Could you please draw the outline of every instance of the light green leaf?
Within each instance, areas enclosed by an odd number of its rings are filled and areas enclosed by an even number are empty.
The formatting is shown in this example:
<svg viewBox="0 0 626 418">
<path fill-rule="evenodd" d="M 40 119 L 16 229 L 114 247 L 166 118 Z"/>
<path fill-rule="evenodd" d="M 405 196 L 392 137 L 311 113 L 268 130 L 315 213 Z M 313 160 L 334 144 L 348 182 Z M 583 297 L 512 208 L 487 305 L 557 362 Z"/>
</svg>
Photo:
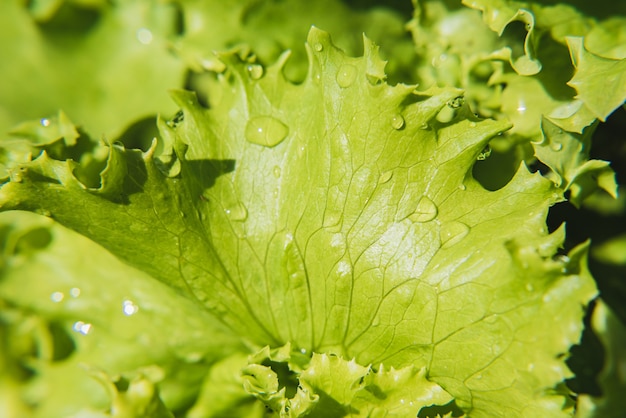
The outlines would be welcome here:
<svg viewBox="0 0 626 418">
<path fill-rule="evenodd" d="M 121 183 L 122 196 L 117 201 L 81 186 L 65 163 L 43 156 L 19 167 L 18 175 L 0 189 L 1 208 L 46 209 L 53 217 L 104 246 L 121 259 L 198 302 L 250 344 L 276 349 L 290 343 L 292 350 L 315 354 L 315 363 L 335 356 L 352 359 L 352 379 L 371 364 L 380 365 L 381 383 L 386 369 L 405 370 L 414 396 L 443 403 L 445 391 L 471 416 L 491 416 L 496 410 L 507 416 L 568 416 L 572 406 L 559 386 L 570 374 L 562 357 L 581 335 L 583 307 L 595 294 L 595 286 L 585 266 L 586 246 L 574 249 L 567 258 L 553 259 L 565 236 L 562 228 L 548 235 L 545 222 L 548 206 L 562 200 L 562 190 L 521 164 L 511 181 L 498 191 L 486 191 L 472 176 L 472 168 L 490 140 L 510 127 L 507 122 L 476 119 L 455 88 L 434 88 L 419 92 L 409 85 L 387 85 L 375 44 L 366 39 L 363 58 L 348 57 L 334 46 L 328 34 L 313 27 L 308 38 L 309 71 L 303 83 L 293 84 L 282 75 L 286 55 L 258 76 L 248 70 L 251 63 L 236 53 L 220 55 L 227 69 L 208 85 L 211 109 L 202 107 L 191 92 L 177 91 L 172 94 L 183 115 L 170 123 L 160 120 L 161 138 L 146 152 L 117 149 L 126 161 L 127 177 L 111 175 L 118 169 L 109 162 L 110 181 Z M 252 371 L 266 375 L 248 389 L 263 389 L 283 400 L 269 365 L 257 364 Z M 336 386 L 328 380 L 336 403 L 350 398 L 349 386 Z M 301 371 L 317 389 L 326 385 Z M 393 414 L 394 408 L 381 400 L 377 406 Z M 390 400 L 401 393 L 389 388 Z M 168 169 L 177 161 L 181 170 Z"/>
<path fill-rule="evenodd" d="M 175 34 L 176 9 L 172 3 L 140 0 L 134 0 L 102 4 L 98 7 L 82 2 L 67 1 L 50 4 L 40 1 L 33 4 L 34 10 L 29 10 L 24 2 L 11 0 L 3 3 L 0 15 L 0 39 L 6 59 L 0 60 L 0 76 L 4 82 L 0 93 L 0 136 L 16 124 L 28 119 L 50 118 L 62 108 L 76 124 L 99 139 L 103 134 L 113 139 L 135 121 L 162 112 L 166 113 L 174 111 L 166 93 L 166 89 L 182 86 L 185 67 L 167 49 L 168 39 Z"/>
<path fill-rule="evenodd" d="M 338 356 L 315 353 L 303 363 L 302 353 L 290 353 L 290 344 L 279 349 L 271 351 L 266 347 L 250 359 L 250 364 L 243 369 L 244 385 L 250 393 L 262 400 L 282 417 L 294 417 L 307 416 L 314 417 L 337 416 L 369 417 L 373 416 L 388 417 L 402 417 L 414 414 L 422 408 L 433 405 L 444 405 L 453 400 L 440 386 L 427 380 L 425 368 L 420 370 L 412 366 L 397 370 L 393 368 L 386 370 L 382 364 L 378 370 L 357 364 L 354 360 L 348 361 Z M 289 371 L 279 376 L 275 370 L 280 370 L 280 364 Z"/>
<path fill-rule="evenodd" d="M 301 80 L 306 76 L 307 62 L 306 52 L 302 44 L 310 27 L 314 25 L 334 34 L 335 42 L 349 54 L 357 54 L 361 49 L 361 36 L 364 32 L 371 38 L 384 45 L 394 74 L 409 74 L 412 68 L 411 41 L 405 38 L 404 19 L 396 11 L 382 7 L 351 9 L 345 2 L 334 0 L 320 0 L 313 2 L 302 0 L 291 0 L 287 2 L 243 0 L 232 1 L 225 3 L 219 0 L 202 1 L 190 0 L 180 0 L 185 24 L 185 32 L 176 43 L 176 48 L 190 68 L 197 72 L 208 70 L 222 72 L 226 66 L 215 52 L 237 47 L 242 55 L 253 54 L 258 61 L 248 68 L 253 76 L 263 69 L 257 64 L 268 65 L 276 61 L 285 50 L 290 50 L 292 57 L 284 69 L 290 80 Z"/>
<path fill-rule="evenodd" d="M 617 185 L 615 179 L 615 174 L 607 161 L 595 160 L 588 160 L 593 128 L 587 130 L 581 134 L 564 131 L 544 117 L 542 127 L 544 138 L 541 143 L 533 143 L 536 156 L 550 168 L 551 168 L 555 183 L 560 187 L 571 192 L 569 201 L 579 207 L 583 200 L 600 187 L 616 199 L 617 195 Z"/>
<path fill-rule="evenodd" d="M 463 4 L 467 6 L 481 11 L 486 25 L 500 36 L 502 36 L 507 26 L 514 22 L 522 22 L 525 26 L 527 33 L 523 42 L 523 55 L 515 56 L 513 51 L 510 47 L 506 47 L 503 51 L 497 54 L 503 58 L 508 59 L 513 69 L 519 74 L 525 76 L 537 74 L 542 68 L 541 62 L 536 57 L 536 50 L 538 39 L 535 33 L 535 18 L 531 10 L 528 10 L 525 3 L 503 0 L 464 0 Z"/>
<path fill-rule="evenodd" d="M 626 58 L 618 59 L 605 58 L 594 54 L 586 50 L 583 45 L 583 39 L 578 37 L 569 37 L 567 41 L 571 56 L 576 72 L 568 84 L 575 88 L 577 92 L 576 98 L 582 100 L 589 109 L 598 119 L 603 121 L 617 108 L 623 104 L 626 99 Z"/>
<path fill-rule="evenodd" d="M 180 408 L 194 399 L 204 374 L 212 363 L 235 350 L 241 349 L 237 339 L 195 303 L 181 296 L 144 273 L 124 264 L 93 242 L 65 228 L 48 218 L 24 212 L 8 212 L 0 214 L 3 247 L 0 268 L 0 288 L 3 322 L 12 336 L 8 362 L 15 362 L 15 369 L 26 368 L 36 373 L 29 379 L 14 373 L 11 380 L 20 384 L 27 404 L 36 407 L 33 417 L 65 417 L 82 410 L 107 410 L 110 398 L 112 416 L 146 416 L 138 412 L 116 415 L 118 411 L 141 407 L 157 407 L 159 402 L 155 394 L 143 396 L 158 381 L 161 398 L 170 409 Z M 118 381 L 120 373 L 131 381 L 128 391 L 123 394 L 113 393 L 111 380 Z M 144 368 L 153 369 L 156 364 L 163 376 L 147 381 Z M 25 318 L 12 318 L 11 311 L 18 308 L 28 313 Z M 92 376 L 92 371 L 109 383 L 103 388 Z"/>
</svg>

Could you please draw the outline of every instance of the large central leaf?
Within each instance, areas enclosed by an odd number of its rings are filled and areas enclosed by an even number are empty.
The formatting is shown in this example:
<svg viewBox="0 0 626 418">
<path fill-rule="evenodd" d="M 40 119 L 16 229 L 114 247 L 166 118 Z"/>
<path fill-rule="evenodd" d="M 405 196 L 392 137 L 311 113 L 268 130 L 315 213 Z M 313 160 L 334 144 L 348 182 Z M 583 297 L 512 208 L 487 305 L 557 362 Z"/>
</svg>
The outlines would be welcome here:
<svg viewBox="0 0 626 418">
<path fill-rule="evenodd" d="M 201 107 L 192 93 L 179 91 L 172 94 L 182 111 L 172 122 L 158 121 L 162 137 L 145 153 L 112 145 L 100 188 L 87 188 L 75 178 L 74 165 L 42 156 L 16 169 L 0 191 L 1 208 L 39 210 L 100 243 L 119 257 L 195 299 L 249 343 L 277 347 L 289 343 L 298 350 L 354 357 L 358 363 L 425 369 L 427 378 L 445 388 L 471 416 L 515 415 L 560 416 L 568 408 L 562 395 L 555 395 L 554 387 L 569 374 L 562 356 L 580 336 L 582 307 L 596 292 L 585 266 L 585 248 L 574 249 L 568 257 L 553 258 L 563 240 L 563 228 L 549 235 L 544 224 L 548 206 L 563 199 L 557 186 L 522 165 L 510 183 L 498 191 L 487 191 L 471 176 L 472 168 L 491 138 L 508 129 L 507 123 L 475 118 L 455 89 L 435 89 L 417 93 L 414 86 L 388 86 L 376 47 L 366 39 L 364 57 L 350 58 L 334 47 L 326 33 L 313 28 L 308 36 L 309 72 L 303 84 L 290 84 L 281 73 L 286 57 L 267 70 L 232 53 L 222 57 L 228 68 L 210 87 L 211 109 Z"/>
</svg>

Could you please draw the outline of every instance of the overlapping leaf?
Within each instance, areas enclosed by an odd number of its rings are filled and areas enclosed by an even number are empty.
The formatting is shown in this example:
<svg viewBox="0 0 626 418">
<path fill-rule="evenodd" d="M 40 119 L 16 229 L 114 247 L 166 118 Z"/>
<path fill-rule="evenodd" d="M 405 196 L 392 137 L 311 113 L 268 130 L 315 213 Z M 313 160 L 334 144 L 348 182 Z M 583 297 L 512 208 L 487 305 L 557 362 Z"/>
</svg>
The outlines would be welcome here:
<svg viewBox="0 0 626 418">
<path fill-rule="evenodd" d="M 287 55 L 270 68 L 253 67 L 236 53 L 221 56 L 227 70 L 210 85 L 211 109 L 201 107 L 191 92 L 177 91 L 172 96 L 183 112 L 173 122 L 159 121 L 161 137 L 147 153 L 112 145 L 99 187 L 87 187 L 74 176 L 75 165 L 42 156 L 13 170 L 11 181 L 0 189 L 1 208 L 40 210 L 106 247 L 120 258 L 197 301 L 250 344 L 277 347 L 289 343 L 295 349 L 354 358 L 356 363 L 425 371 L 409 384 L 443 388 L 471 416 L 490 416 L 495 409 L 506 415 L 565 416 L 571 407 L 556 386 L 569 374 L 562 357 L 581 334 L 582 307 L 596 292 L 585 266 L 585 247 L 577 248 L 566 258 L 552 259 L 563 240 L 563 228 L 549 235 L 544 227 L 547 208 L 562 198 L 560 190 L 549 181 L 521 166 L 511 181 L 499 191 L 486 191 L 471 175 L 472 167 L 490 139 L 509 128 L 508 123 L 475 118 L 459 97 L 463 92 L 450 88 L 416 93 L 413 86 L 387 84 L 376 46 L 366 39 L 364 57 L 351 59 L 333 46 L 327 33 L 312 28 L 308 38 L 309 71 L 302 84 L 293 85 L 281 74 Z M 327 395 L 337 403 L 343 395 L 332 387 Z"/>
</svg>

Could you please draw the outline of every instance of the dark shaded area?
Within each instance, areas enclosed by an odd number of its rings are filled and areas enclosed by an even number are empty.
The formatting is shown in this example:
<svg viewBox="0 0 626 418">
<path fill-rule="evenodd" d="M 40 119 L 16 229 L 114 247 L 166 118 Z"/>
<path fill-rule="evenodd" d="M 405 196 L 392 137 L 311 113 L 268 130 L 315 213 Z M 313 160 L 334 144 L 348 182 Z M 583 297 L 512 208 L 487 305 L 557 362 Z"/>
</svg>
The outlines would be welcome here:
<svg viewBox="0 0 626 418">
<path fill-rule="evenodd" d="M 279 384 L 279 390 L 285 387 L 285 396 L 288 398 L 293 398 L 296 394 L 298 388 L 299 382 L 297 374 L 290 370 L 287 363 L 283 362 L 277 362 L 266 359 L 262 364 L 263 366 L 270 367 L 277 375 L 278 380 Z"/>
<path fill-rule="evenodd" d="M 574 346 L 570 349 L 570 357 L 565 361 L 570 369 L 576 375 L 566 381 L 567 386 L 576 393 L 586 393 L 597 397 L 602 396 L 602 391 L 596 379 L 604 364 L 605 357 L 602 343 L 597 336 L 591 329 L 591 318 L 595 301 L 590 304 L 584 319 L 585 328 L 582 335 L 580 343 Z"/>
<path fill-rule="evenodd" d="M 459 417 L 464 415 L 464 413 L 453 400 L 451 402 L 447 404 L 442 406 L 434 405 L 427 407 L 422 408 L 419 412 L 417 416 L 419 418 L 431 418 L 442 417 L 446 415 L 451 413 L 451 417 Z"/>
<path fill-rule="evenodd" d="M 156 122 L 156 116 L 149 116 L 134 123 L 125 130 L 116 140 L 120 142 L 128 149 L 139 149 L 145 152 L 150 148 L 153 138 L 158 137 L 159 133 Z"/>
<path fill-rule="evenodd" d="M 567 233 L 566 241 L 564 246 L 567 251 L 590 238 L 592 247 L 596 246 L 613 237 L 626 233 L 626 213 L 610 214 L 602 214 L 594 210 L 583 207 L 578 209 L 569 203 L 565 202 L 555 205 L 550 209 L 547 222 L 550 231 L 556 228 L 565 221 Z M 626 110 L 620 108 L 604 123 L 599 125 L 593 137 L 590 158 L 610 161 L 612 167 L 615 171 L 618 184 L 626 184 Z M 590 257 L 589 267 L 598 285 L 602 297 L 615 312 L 619 319 L 626 324 L 626 267 L 604 264 Z"/>
<path fill-rule="evenodd" d="M 186 173 L 192 172 L 191 177 L 198 182 L 201 190 L 205 190 L 211 187 L 215 184 L 216 179 L 220 176 L 235 171 L 236 160 L 232 159 L 225 160 L 209 159 L 204 159 L 202 160 L 197 160 L 183 161 L 182 164 L 183 167 L 181 175 L 183 177 L 187 175 Z"/>
<path fill-rule="evenodd" d="M 577 209 L 567 201 L 556 205 L 550 209 L 547 222 L 551 232 L 565 221 L 567 233 L 564 246 L 565 252 L 590 238 L 592 248 L 614 237 L 626 233 L 626 213 L 604 214 L 584 207 Z M 594 304 L 587 311 L 585 319 L 585 327 L 580 343 L 572 348 L 567 364 L 577 376 L 567 381 L 567 385 L 577 393 L 586 393 L 600 397 L 602 393 L 596 379 L 604 364 L 605 354 L 601 342 L 591 329 L 590 319 Z M 626 184 L 626 111 L 620 107 L 606 122 L 599 125 L 593 137 L 590 158 L 610 161 L 612 167 L 615 171 L 618 184 Z M 626 325 L 626 266 L 622 266 L 602 263 L 591 256 L 589 260 L 589 268 L 597 283 L 601 297 L 610 307 L 621 321 Z"/>
<path fill-rule="evenodd" d="M 56 37 L 71 37 L 80 36 L 85 34 L 98 24 L 101 16 L 100 11 L 95 8 L 84 7 L 72 2 L 64 1 L 51 18 L 45 21 L 39 22 L 39 27 L 47 36 Z"/>
<path fill-rule="evenodd" d="M 499 190 L 511 181 L 520 163 L 519 158 L 516 154 L 513 147 L 504 153 L 492 151 L 489 157 L 483 160 L 476 161 L 472 169 L 472 175 L 486 190 L 493 191 Z"/>
<path fill-rule="evenodd" d="M 53 361 L 61 361 L 67 358 L 74 353 L 76 346 L 74 341 L 67 332 L 66 327 L 56 322 L 49 323 L 49 331 L 52 338 L 53 348 Z"/>
</svg>

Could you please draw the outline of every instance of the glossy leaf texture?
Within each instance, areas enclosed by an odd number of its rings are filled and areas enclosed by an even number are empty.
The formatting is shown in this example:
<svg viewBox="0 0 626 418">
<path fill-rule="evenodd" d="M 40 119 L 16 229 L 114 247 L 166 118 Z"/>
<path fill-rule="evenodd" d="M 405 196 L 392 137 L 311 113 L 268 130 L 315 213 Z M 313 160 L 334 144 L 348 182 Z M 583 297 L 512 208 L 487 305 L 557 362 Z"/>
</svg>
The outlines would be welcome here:
<svg viewBox="0 0 626 418">
<path fill-rule="evenodd" d="M 572 406 L 560 385 L 570 374 L 563 357 L 580 336 L 584 305 L 597 293 L 586 267 L 586 244 L 576 248 L 566 257 L 554 257 L 564 240 L 564 227 L 549 234 L 544 223 L 550 205 L 563 200 L 561 188 L 521 164 L 511 181 L 499 190 L 487 191 L 472 177 L 472 168 L 490 140 L 510 128 L 509 122 L 475 118 L 455 88 L 433 88 L 422 92 L 409 85 L 388 85 L 377 47 L 365 37 L 363 57 L 351 58 L 335 47 L 327 33 L 313 27 L 306 42 L 310 68 L 303 83 L 293 85 L 282 73 L 288 54 L 260 73 L 236 52 L 221 55 L 227 68 L 208 85 L 211 108 L 201 106 L 192 92 L 174 91 L 172 97 L 183 112 L 173 121 L 159 120 L 160 136 L 148 151 L 130 150 L 112 143 L 99 183 L 88 187 L 74 175 L 81 166 L 44 155 L 11 170 L 11 180 L 0 188 L 0 207 L 43 212 L 108 249 L 117 257 L 200 304 L 250 346 L 277 348 L 289 343 L 293 350 L 313 353 L 309 364 L 296 373 L 304 388 L 341 404 L 356 395 L 307 375 L 306 367 L 332 377 L 331 355 L 345 359 L 337 364 L 384 388 L 388 377 L 383 370 L 402 370 L 414 393 L 449 394 L 460 408 L 473 417 L 492 416 L 494 409 L 507 416 L 569 416 Z M 431 396 L 433 404 L 447 403 L 448 396 Z M 395 408 L 380 400 L 383 412 Z M 378 373 L 365 378 L 371 365 Z"/>
</svg>

